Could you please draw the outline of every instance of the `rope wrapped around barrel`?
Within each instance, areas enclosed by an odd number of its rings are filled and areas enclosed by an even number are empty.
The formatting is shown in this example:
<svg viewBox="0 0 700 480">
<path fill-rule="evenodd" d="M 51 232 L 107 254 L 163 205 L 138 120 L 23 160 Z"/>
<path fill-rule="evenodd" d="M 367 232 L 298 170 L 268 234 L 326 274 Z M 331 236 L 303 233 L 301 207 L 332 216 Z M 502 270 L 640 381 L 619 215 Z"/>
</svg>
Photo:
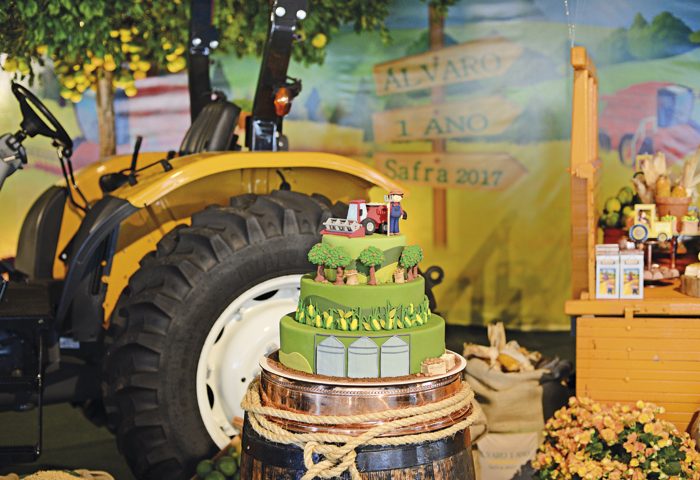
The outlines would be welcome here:
<svg viewBox="0 0 700 480">
<path fill-rule="evenodd" d="M 420 406 L 357 415 L 327 416 L 304 414 L 262 405 L 259 390 L 259 378 L 251 383 L 241 404 L 242 408 L 248 413 L 248 421 L 257 434 L 269 441 L 289 445 L 295 445 L 303 449 L 303 458 L 306 471 L 300 480 L 311 480 L 315 478 L 327 479 L 337 477 L 348 471 L 352 480 L 362 480 L 356 465 L 356 448 L 366 445 L 387 445 L 394 446 L 434 441 L 449 437 L 469 427 L 482 416 L 482 411 L 474 399 L 474 393 L 465 382 L 459 393 L 440 401 Z M 343 425 L 385 420 L 387 421 L 371 428 L 359 436 L 353 436 L 329 433 L 292 433 L 266 417 L 271 417 L 305 423 L 312 425 Z M 446 417 L 468 406 L 471 405 L 470 413 L 462 420 L 447 428 L 432 432 L 390 437 L 380 437 L 394 430 Z M 314 463 L 314 454 L 324 457 L 319 462 Z"/>
</svg>

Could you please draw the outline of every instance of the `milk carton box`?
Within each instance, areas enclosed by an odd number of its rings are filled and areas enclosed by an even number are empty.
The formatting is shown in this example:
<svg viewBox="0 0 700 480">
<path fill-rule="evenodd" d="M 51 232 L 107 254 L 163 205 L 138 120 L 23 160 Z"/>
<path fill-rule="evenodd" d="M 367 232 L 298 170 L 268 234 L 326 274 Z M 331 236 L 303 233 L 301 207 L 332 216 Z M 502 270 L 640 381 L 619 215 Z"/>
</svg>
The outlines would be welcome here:
<svg viewBox="0 0 700 480">
<path fill-rule="evenodd" d="M 619 256 L 619 267 L 620 271 L 619 278 L 619 284 L 620 298 L 627 299 L 640 299 L 644 297 L 644 284 L 643 280 L 644 268 L 644 256 L 642 251 L 638 250 L 622 250 Z"/>
<path fill-rule="evenodd" d="M 596 298 L 601 299 L 616 299 L 620 297 L 620 253 L 618 244 L 605 244 L 601 245 L 596 245 Z"/>
</svg>

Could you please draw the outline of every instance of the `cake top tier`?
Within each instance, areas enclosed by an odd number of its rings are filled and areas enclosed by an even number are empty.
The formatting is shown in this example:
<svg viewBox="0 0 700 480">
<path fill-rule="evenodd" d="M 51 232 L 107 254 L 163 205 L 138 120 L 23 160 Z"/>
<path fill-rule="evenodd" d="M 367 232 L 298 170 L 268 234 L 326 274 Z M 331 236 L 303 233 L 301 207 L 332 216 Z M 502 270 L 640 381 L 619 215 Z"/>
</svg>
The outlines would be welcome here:
<svg viewBox="0 0 700 480">
<path fill-rule="evenodd" d="M 314 246 L 309 253 L 309 261 L 317 266 L 315 281 L 321 282 L 330 281 L 337 285 L 377 284 L 410 281 L 417 275 L 417 264 L 422 258 L 422 250 L 416 246 L 406 246 L 406 239 L 399 231 L 399 220 L 408 218 L 401 205 L 403 192 L 393 191 L 385 196 L 385 203 L 371 203 L 364 200 L 351 200 L 346 218 L 330 218 L 324 222 L 322 242 Z"/>
</svg>

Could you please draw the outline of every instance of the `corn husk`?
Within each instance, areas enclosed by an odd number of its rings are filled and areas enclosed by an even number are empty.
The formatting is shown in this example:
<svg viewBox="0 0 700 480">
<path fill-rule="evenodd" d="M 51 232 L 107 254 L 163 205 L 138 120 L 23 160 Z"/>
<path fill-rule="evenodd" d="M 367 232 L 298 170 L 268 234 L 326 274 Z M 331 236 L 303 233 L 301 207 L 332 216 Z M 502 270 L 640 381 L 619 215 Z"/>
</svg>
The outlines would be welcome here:
<svg viewBox="0 0 700 480">
<path fill-rule="evenodd" d="M 505 372 L 520 372 L 533 371 L 536 364 L 543 358 L 539 352 L 531 352 L 525 348 L 520 346 L 516 341 L 506 341 L 505 329 L 502 321 L 488 326 L 488 336 L 490 345 L 486 346 L 468 343 L 464 343 L 464 350 L 463 354 L 467 359 L 474 358 L 478 358 L 488 363 L 489 367 L 493 368 L 498 367 Z"/>
</svg>

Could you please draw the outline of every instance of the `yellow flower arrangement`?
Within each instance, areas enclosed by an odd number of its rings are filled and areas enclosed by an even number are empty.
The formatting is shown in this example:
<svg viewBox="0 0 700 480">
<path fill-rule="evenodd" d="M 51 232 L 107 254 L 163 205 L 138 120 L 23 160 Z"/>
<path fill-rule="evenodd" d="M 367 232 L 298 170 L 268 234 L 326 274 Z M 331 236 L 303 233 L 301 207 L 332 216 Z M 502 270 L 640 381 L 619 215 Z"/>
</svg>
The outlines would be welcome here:
<svg viewBox="0 0 700 480">
<path fill-rule="evenodd" d="M 545 426 L 544 439 L 532 463 L 540 480 L 558 479 L 579 480 L 624 480 L 651 480 L 700 479 L 700 455 L 695 448 L 695 442 L 685 433 L 680 433 L 673 424 L 659 419 L 658 415 L 664 413 L 663 408 L 640 401 L 633 406 L 616 404 L 611 406 L 599 404 L 589 399 L 571 397 L 568 407 L 558 410 Z"/>
</svg>

